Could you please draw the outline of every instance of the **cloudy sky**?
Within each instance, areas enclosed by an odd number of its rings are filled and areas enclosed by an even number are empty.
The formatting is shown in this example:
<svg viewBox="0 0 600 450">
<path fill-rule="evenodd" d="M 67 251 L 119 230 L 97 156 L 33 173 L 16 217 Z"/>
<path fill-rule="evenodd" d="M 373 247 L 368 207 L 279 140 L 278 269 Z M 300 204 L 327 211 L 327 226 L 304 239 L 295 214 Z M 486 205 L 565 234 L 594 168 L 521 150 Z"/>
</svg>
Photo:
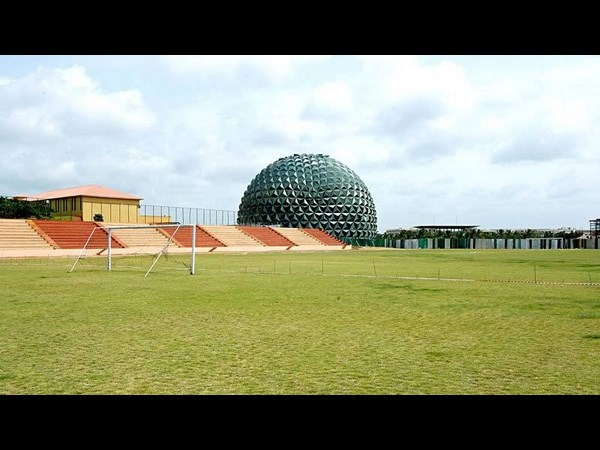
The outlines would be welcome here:
<svg viewBox="0 0 600 450">
<path fill-rule="evenodd" d="M 0 56 L 0 149 L 2 156 L 0 195 L 9 196 L 89 184 L 99 184 L 143 197 L 143 204 L 237 210 L 242 194 L 254 176 L 271 162 L 294 153 L 324 153 L 353 169 L 367 185 L 376 204 L 379 230 L 425 224 L 474 224 L 486 228 L 589 228 L 589 219 L 600 217 L 598 182 L 600 173 L 600 56 L 74 56 L 12 56 Z"/>
</svg>

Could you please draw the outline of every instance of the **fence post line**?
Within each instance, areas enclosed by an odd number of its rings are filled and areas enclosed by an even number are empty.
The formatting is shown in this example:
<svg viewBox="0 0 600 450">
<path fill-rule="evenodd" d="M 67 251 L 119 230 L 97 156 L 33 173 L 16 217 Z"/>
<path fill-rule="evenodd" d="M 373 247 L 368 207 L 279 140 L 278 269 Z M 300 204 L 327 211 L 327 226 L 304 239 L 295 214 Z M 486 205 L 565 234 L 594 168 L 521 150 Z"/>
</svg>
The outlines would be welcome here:
<svg viewBox="0 0 600 450">
<path fill-rule="evenodd" d="M 191 275 L 195 275 L 195 270 L 196 250 L 196 225 L 194 225 L 192 229 L 192 256 L 191 271 Z"/>
<path fill-rule="evenodd" d="M 91 208 L 89 221 L 93 221 L 93 215 L 97 213 L 108 216 L 104 220 L 115 222 L 121 222 L 125 219 L 125 215 L 121 208 L 127 207 L 127 223 L 164 223 L 166 218 L 170 221 L 179 222 L 186 225 L 195 223 L 197 225 L 236 225 L 237 217 L 237 211 L 225 209 L 181 207 L 177 206 L 136 204 L 114 203 L 95 202 L 91 201 L 89 204 Z M 75 217 L 74 213 L 64 209 L 58 202 L 58 209 L 55 213 L 56 217 L 64 219 L 70 216 Z M 86 221 L 84 212 L 82 207 L 81 215 L 82 219 Z M 135 220 L 131 217 L 132 211 L 135 211 L 134 215 Z M 114 213 L 114 207 L 118 208 L 118 213 Z M 107 213 L 106 207 L 110 208 Z"/>
<path fill-rule="evenodd" d="M 112 265 L 111 250 L 112 230 L 110 227 L 108 230 L 108 249 L 107 254 L 108 264 L 108 268 L 107 266 L 108 271 L 111 271 Z"/>
</svg>

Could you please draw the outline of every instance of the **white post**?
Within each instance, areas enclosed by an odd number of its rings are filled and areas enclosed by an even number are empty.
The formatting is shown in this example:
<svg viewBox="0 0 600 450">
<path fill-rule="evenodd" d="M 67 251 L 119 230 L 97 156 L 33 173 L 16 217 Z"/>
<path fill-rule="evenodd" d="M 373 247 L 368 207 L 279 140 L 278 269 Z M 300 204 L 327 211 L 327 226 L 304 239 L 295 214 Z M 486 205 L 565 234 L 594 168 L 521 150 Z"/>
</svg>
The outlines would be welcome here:
<svg viewBox="0 0 600 450">
<path fill-rule="evenodd" d="M 78 262 L 82 257 L 85 252 L 86 249 L 88 244 L 92 237 L 95 231 L 101 227 L 94 227 L 87 240 L 79 255 L 75 261 L 69 272 L 70 273 L 72 272 Z"/>
<path fill-rule="evenodd" d="M 107 249 L 108 265 L 108 271 L 111 271 L 111 247 L 112 235 L 111 237 L 112 229 L 110 228 L 108 228 L 108 245 Z"/>
<path fill-rule="evenodd" d="M 195 256 L 196 250 L 196 225 L 194 225 L 192 231 L 192 254 L 191 271 L 191 275 L 195 275 L 195 260 L 196 254 Z"/>
<path fill-rule="evenodd" d="M 146 278 L 160 257 L 164 252 L 165 250 L 170 244 L 181 225 L 182 224 L 178 224 L 176 229 L 173 234 L 169 237 L 167 242 L 165 245 L 158 254 L 156 258 L 154 260 L 152 264 L 146 273 L 145 276 Z"/>
</svg>

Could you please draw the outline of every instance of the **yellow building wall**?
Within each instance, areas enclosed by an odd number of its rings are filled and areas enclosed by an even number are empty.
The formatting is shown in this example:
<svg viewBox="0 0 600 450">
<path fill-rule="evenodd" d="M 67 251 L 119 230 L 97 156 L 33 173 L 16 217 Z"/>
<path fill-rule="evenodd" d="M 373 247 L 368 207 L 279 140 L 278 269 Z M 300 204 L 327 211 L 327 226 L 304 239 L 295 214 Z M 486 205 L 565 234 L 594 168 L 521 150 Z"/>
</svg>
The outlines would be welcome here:
<svg viewBox="0 0 600 450">
<path fill-rule="evenodd" d="M 131 200 L 89 197 L 83 197 L 83 212 L 82 216 L 84 221 L 93 221 L 94 214 L 102 214 L 104 222 L 135 223 L 140 222 L 139 213 L 139 200 Z"/>
<path fill-rule="evenodd" d="M 54 199 L 50 201 L 50 205 L 54 211 L 52 218 L 56 220 L 74 220 L 93 221 L 96 214 L 102 214 L 104 222 L 127 223 L 163 223 L 172 221 L 169 215 L 140 215 L 139 200 L 130 200 L 92 197 L 68 197 L 70 198 Z"/>
</svg>

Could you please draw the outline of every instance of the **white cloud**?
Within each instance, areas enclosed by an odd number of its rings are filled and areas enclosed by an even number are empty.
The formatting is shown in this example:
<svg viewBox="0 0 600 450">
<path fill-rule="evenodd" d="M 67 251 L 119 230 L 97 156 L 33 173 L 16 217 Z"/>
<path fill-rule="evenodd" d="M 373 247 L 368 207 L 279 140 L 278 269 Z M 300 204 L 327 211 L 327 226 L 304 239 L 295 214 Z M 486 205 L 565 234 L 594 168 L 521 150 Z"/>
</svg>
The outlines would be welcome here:
<svg viewBox="0 0 600 450">
<path fill-rule="evenodd" d="M 154 114 L 145 106 L 141 93 L 135 90 L 103 92 L 82 66 L 75 65 L 65 68 L 52 68 L 40 67 L 21 77 L 0 85 L 0 147 L 11 155 L 7 168 L 10 172 L 9 176 L 17 180 L 15 192 L 33 193 L 65 186 L 92 183 L 104 174 L 115 174 L 123 165 L 130 172 L 140 165 L 140 161 L 131 161 L 124 150 L 130 140 L 151 129 L 155 122 Z M 29 180 L 30 187 L 25 187 L 24 180 Z"/>
<path fill-rule="evenodd" d="M 220 72 L 233 70 L 239 63 L 242 57 L 231 55 L 211 55 L 201 56 L 179 55 L 169 55 L 163 57 L 169 68 L 176 73 L 184 73 L 210 71 Z"/>
<path fill-rule="evenodd" d="M 67 87 L 73 90 L 78 91 L 84 94 L 89 91 L 95 91 L 97 87 L 96 83 L 87 75 L 85 68 L 77 65 L 64 69 L 55 69 L 54 71 L 55 79 L 62 88 Z"/>
<path fill-rule="evenodd" d="M 139 91 L 133 90 L 106 93 L 102 92 L 81 66 L 75 65 L 69 68 L 50 69 L 42 67 L 23 77 L 0 86 L 0 113 L 4 119 L 0 124 L 0 141 L 5 141 L 7 146 L 11 143 L 65 139 L 70 136 L 83 135 L 87 137 L 117 133 L 121 136 L 127 133 L 145 131 L 155 123 L 154 114 L 146 108 Z"/>
<path fill-rule="evenodd" d="M 302 113 L 302 117 L 310 119 L 315 118 L 317 119 L 322 118 L 328 120 L 345 117 L 351 114 L 354 107 L 352 90 L 347 81 L 335 81 L 323 83 L 313 88 L 309 95 L 306 106 Z"/>
<path fill-rule="evenodd" d="M 172 72 L 178 75 L 212 73 L 218 74 L 227 73 L 231 74 L 246 67 L 257 71 L 267 76 L 269 80 L 280 81 L 287 77 L 294 69 L 299 64 L 323 61 L 328 57 L 319 55 L 314 56 L 306 55 L 193 55 L 171 55 L 161 57 Z"/>
</svg>

